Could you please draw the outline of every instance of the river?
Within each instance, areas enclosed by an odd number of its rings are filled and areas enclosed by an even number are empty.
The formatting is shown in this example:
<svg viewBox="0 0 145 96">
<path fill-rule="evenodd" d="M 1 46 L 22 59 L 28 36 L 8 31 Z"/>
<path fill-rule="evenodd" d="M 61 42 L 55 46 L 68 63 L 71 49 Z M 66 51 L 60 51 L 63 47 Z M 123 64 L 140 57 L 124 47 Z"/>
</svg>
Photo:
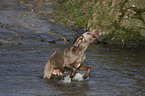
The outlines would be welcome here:
<svg viewBox="0 0 145 96">
<path fill-rule="evenodd" d="M 32 40 L 24 41 L 20 44 L 4 45 L 0 46 L 0 96 L 144 96 L 145 94 L 145 54 L 144 47 L 140 46 L 133 47 L 129 46 L 125 47 L 119 46 L 91 44 L 88 48 L 86 52 L 87 58 L 85 64 L 93 68 L 92 69 L 89 79 L 81 81 L 76 81 L 74 80 L 70 83 L 62 83 L 58 80 L 45 80 L 41 77 L 43 77 L 43 70 L 49 56 L 58 48 L 62 50 L 72 45 L 72 43 L 64 43 L 60 42 L 55 44 L 51 43 Z M 20 0 L 2 0 L 0 6 L 0 12 L 4 14 L 0 14 L 0 22 L 3 24 L 27 27 L 27 29 L 32 30 L 37 33 L 37 32 L 41 31 L 42 33 L 46 30 L 54 30 L 49 27 L 56 24 L 37 18 L 30 17 L 36 15 L 35 13 L 19 9 L 20 7 L 18 1 L 20 2 Z M 23 14 L 23 16 L 19 18 L 15 18 L 13 12 Z M 54 28 L 55 31 L 66 28 L 67 30 L 71 30 L 63 26 L 59 26 L 59 28 Z M 29 19 L 23 18 L 25 14 L 30 16 Z M 37 26 L 31 26 L 32 20 Z M 8 7 L 13 5 L 14 9 L 10 8 Z M 26 20 L 30 20 L 30 22 L 22 22 Z M 6 19 L 5 15 L 9 15 Z M 7 30 L 13 31 L 8 28 Z M 28 23 L 30 25 L 26 26 Z M 3 5 L 8 5 L 6 6 Z M 41 28 L 42 25 L 42 30 Z"/>
</svg>

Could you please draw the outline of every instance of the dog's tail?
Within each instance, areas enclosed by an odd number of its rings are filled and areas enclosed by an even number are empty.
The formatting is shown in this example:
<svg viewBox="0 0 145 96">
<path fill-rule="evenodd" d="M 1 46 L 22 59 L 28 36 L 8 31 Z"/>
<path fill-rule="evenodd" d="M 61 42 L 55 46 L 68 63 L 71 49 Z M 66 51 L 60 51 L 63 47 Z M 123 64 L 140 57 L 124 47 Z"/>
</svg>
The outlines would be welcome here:
<svg viewBox="0 0 145 96">
<path fill-rule="evenodd" d="M 45 78 L 49 79 L 51 76 L 52 72 L 54 68 L 54 65 L 50 64 L 50 61 L 48 60 L 44 68 L 44 74 L 43 78 Z M 58 51 L 60 49 L 56 49 L 53 54 L 49 57 L 49 59 L 55 55 Z"/>
<path fill-rule="evenodd" d="M 49 59 L 44 68 L 44 74 L 43 78 L 50 79 L 51 77 L 51 75 L 54 69 L 54 65 L 50 64 L 50 63 Z"/>
</svg>

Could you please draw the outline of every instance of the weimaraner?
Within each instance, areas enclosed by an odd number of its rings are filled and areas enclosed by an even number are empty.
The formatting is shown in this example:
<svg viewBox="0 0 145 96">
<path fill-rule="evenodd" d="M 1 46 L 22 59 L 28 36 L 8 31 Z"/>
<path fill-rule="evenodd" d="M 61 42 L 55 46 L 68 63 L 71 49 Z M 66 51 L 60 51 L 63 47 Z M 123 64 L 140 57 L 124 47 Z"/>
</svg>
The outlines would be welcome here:
<svg viewBox="0 0 145 96">
<path fill-rule="evenodd" d="M 87 32 L 83 34 L 82 33 L 82 37 L 81 35 L 74 44 L 74 45 L 69 48 L 67 48 L 63 51 L 57 53 L 58 50 L 55 51 L 49 58 L 44 68 L 44 74 L 43 78 L 45 78 L 49 79 L 54 75 L 62 76 L 65 70 L 67 69 L 71 69 L 72 71 L 70 75 L 71 79 L 72 78 L 75 76 L 76 72 L 76 70 L 87 70 L 85 74 L 83 76 L 84 79 L 88 77 L 90 73 L 91 69 L 90 67 L 86 66 L 83 64 L 86 58 L 85 51 L 89 45 L 91 43 L 97 38 L 99 37 L 99 32 L 97 31 L 93 32 Z"/>
</svg>

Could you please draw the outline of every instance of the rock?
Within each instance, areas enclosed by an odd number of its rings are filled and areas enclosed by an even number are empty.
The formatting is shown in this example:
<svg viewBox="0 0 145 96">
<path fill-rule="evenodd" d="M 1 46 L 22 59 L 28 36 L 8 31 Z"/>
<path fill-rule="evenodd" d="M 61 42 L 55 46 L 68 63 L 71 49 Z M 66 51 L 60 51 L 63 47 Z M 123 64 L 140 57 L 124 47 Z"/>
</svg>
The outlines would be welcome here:
<svg viewBox="0 0 145 96">
<path fill-rule="evenodd" d="M 15 32 L 16 32 L 17 36 L 18 34 L 20 38 L 25 39 L 31 39 L 40 40 L 39 36 L 36 34 L 31 30 L 17 26 L 11 25 L 4 25 L 4 27 Z"/>
<path fill-rule="evenodd" d="M 145 12 L 141 12 L 143 13 L 141 15 L 145 23 Z"/>
<path fill-rule="evenodd" d="M 144 38 L 145 36 L 145 30 L 143 28 L 140 32 L 140 33 Z"/>
<path fill-rule="evenodd" d="M 37 35 L 41 38 L 41 41 L 45 42 L 56 43 L 54 42 L 58 41 L 63 39 L 57 34 L 51 34 L 41 33 Z"/>
<path fill-rule="evenodd" d="M 0 46 L 2 46 L 2 42 L 0 40 Z"/>
<path fill-rule="evenodd" d="M 140 19 L 136 19 L 128 18 L 127 19 L 123 19 L 122 22 L 121 26 L 123 27 L 124 26 L 126 28 L 137 30 L 140 30 L 140 28 L 145 28 L 144 24 L 143 23 Z"/>
<path fill-rule="evenodd" d="M 60 36 L 61 36 L 67 40 L 64 41 L 70 42 L 74 41 L 76 36 L 73 31 L 70 30 L 69 32 L 63 31 L 59 32 Z"/>
<path fill-rule="evenodd" d="M 15 33 L 11 31 L 6 29 L 0 28 L 0 38 L 3 39 L 11 39 L 16 37 L 16 34 Z"/>
<path fill-rule="evenodd" d="M 40 18 L 43 20 L 49 19 L 47 20 L 54 18 L 54 16 L 42 16 Z"/>
<path fill-rule="evenodd" d="M 30 10 L 28 7 L 28 6 L 20 4 L 15 8 L 17 8 L 23 10 L 28 10 L 26 11 Z"/>
<path fill-rule="evenodd" d="M 18 41 L 20 45 L 38 45 L 43 43 L 48 44 L 47 42 L 43 42 L 36 40 L 29 40 L 25 39 L 27 40 L 20 40 Z"/>
<path fill-rule="evenodd" d="M 60 41 L 56 41 L 56 44 L 65 44 L 70 42 Z"/>
<path fill-rule="evenodd" d="M 78 37 L 80 36 L 85 32 L 87 31 L 82 28 L 78 27 L 76 28 L 77 36 Z"/>
<path fill-rule="evenodd" d="M 19 42 L 14 40 L 15 41 L 3 40 L 5 39 L 0 39 L 0 43 L 1 47 L 3 45 L 20 45 L 20 43 Z"/>
<path fill-rule="evenodd" d="M 63 38 L 65 38 L 62 40 L 66 41 L 71 42 L 75 40 L 76 36 L 76 32 L 73 31 L 73 28 L 65 26 L 62 26 L 58 24 L 53 24 L 51 27 L 50 31 L 54 33 L 58 34 Z M 65 39 L 67 40 L 64 40 Z"/>
<path fill-rule="evenodd" d="M 0 21 L 0 27 L 4 26 L 3 25 Z"/>
</svg>

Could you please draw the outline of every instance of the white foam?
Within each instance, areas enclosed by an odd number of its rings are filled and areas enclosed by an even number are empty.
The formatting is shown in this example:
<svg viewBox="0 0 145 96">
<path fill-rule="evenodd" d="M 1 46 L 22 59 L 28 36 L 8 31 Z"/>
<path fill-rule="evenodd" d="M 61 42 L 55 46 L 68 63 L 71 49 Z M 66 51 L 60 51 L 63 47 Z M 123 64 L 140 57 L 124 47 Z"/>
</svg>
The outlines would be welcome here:
<svg viewBox="0 0 145 96">
<path fill-rule="evenodd" d="M 69 75 L 68 75 L 65 77 L 63 77 L 65 78 L 60 81 L 63 83 L 71 83 L 72 80 L 83 81 L 84 80 L 83 77 L 84 74 L 79 73 L 75 73 L 77 74 L 71 79 Z M 88 76 L 87 81 L 89 78 Z"/>
<path fill-rule="evenodd" d="M 71 83 L 71 79 L 69 75 L 65 76 L 67 77 L 63 77 L 65 78 L 60 81 L 63 83 Z"/>
<path fill-rule="evenodd" d="M 83 76 L 85 74 L 77 73 L 76 74 L 73 78 L 73 80 L 83 81 L 83 79 L 84 81 Z"/>
</svg>

